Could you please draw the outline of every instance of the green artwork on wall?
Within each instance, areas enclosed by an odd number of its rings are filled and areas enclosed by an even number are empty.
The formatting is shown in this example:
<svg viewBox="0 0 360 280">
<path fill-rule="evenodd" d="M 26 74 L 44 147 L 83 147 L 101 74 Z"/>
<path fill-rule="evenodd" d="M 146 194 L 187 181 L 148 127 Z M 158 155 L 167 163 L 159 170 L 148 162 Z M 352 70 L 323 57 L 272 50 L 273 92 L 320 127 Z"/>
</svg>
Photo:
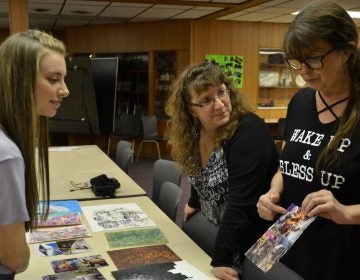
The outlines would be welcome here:
<svg viewBox="0 0 360 280">
<path fill-rule="evenodd" d="M 223 71 L 228 75 L 232 77 L 234 85 L 237 88 L 242 88 L 243 86 L 243 76 L 244 70 L 243 66 L 244 62 L 244 57 L 242 56 L 230 55 L 206 55 L 206 61 L 214 63 L 220 66 Z"/>
</svg>

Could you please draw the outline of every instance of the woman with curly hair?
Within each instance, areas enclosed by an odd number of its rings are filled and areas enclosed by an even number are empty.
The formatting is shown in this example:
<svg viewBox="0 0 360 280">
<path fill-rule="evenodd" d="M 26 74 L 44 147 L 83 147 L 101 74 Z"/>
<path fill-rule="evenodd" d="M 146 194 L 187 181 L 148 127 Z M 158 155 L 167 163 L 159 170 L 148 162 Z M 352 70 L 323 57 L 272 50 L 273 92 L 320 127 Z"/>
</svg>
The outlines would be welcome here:
<svg viewBox="0 0 360 280">
<path fill-rule="evenodd" d="M 259 117 L 252 113 L 243 96 L 233 88 L 230 78 L 223 73 L 219 66 L 207 62 L 188 67 L 178 78 L 166 105 L 166 112 L 170 118 L 168 135 L 172 158 L 178 163 L 183 173 L 190 177 L 191 189 L 191 196 L 184 210 L 184 220 L 189 219 L 195 212 L 199 211 L 213 224 L 218 228 L 211 265 L 214 267 L 213 272 L 220 279 L 239 279 L 238 270 L 234 268 L 245 252 L 263 232 L 269 224 L 262 222 L 257 214 L 256 203 L 261 194 L 267 191 L 272 177 L 278 169 L 278 155 L 276 147 L 266 125 Z"/>
<path fill-rule="evenodd" d="M 37 204 L 40 197 L 48 201 L 49 197 L 48 137 L 47 118 L 54 116 L 61 104 L 63 98 L 70 94 L 64 81 L 66 75 L 65 50 L 63 43 L 46 33 L 36 30 L 29 30 L 24 32 L 13 34 L 0 45 L 0 176 L 1 180 L 0 187 L 0 279 L 14 279 L 14 274 L 27 269 L 30 253 L 25 237 L 25 231 L 36 227 Z M 48 207 L 44 207 L 44 218 Z"/>
</svg>

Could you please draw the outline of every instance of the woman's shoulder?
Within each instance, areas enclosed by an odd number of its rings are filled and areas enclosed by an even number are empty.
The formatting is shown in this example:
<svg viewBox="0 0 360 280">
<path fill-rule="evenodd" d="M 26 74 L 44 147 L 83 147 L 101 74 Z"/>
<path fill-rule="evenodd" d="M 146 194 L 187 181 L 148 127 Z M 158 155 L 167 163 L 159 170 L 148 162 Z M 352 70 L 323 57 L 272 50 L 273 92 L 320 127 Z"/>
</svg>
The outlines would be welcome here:
<svg viewBox="0 0 360 280">
<path fill-rule="evenodd" d="M 254 113 L 252 112 L 247 112 L 239 117 L 238 122 L 238 126 L 233 135 L 231 140 L 236 141 L 236 139 L 245 137 L 244 136 L 244 134 L 253 136 L 251 135 L 255 134 L 261 137 L 268 133 L 268 128 L 263 119 Z"/>
<path fill-rule="evenodd" d="M 17 159 L 22 159 L 22 155 L 18 147 L 6 133 L 0 125 L 0 162 L 2 162 L 9 159 L 14 159 L 19 158 Z"/>
<path fill-rule="evenodd" d="M 266 125 L 263 118 L 259 117 L 259 116 L 252 112 L 247 112 L 239 117 L 239 124 L 238 129 L 245 128 L 246 128 L 250 126 L 258 125 L 263 127 L 267 126 Z"/>
<path fill-rule="evenodd" d="M 291 103 L 295 102 L 296 101 L 307 101 L 313 99 L 316 91 L 314 89 L 308 88 L 302 88 L 298 90 L 292 98 L 290 102 Z"/>
</svg>

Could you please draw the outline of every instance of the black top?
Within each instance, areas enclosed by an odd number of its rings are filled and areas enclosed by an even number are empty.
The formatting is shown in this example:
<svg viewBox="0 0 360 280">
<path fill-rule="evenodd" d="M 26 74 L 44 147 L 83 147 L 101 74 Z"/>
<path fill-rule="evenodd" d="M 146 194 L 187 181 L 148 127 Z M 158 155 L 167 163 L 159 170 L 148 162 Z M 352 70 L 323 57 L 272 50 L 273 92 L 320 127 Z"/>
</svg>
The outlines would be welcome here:
<svg viewBox="0 0 360 280">
<path fill-rule="evenodd" d="M 281 205 L 286 208 L 292 202 L 300 206 L 305 196 L 309 193 L 323 189 L 330 190 L 339 202 L 346 205 L 360 204 L 360 141 L 359 129 L 353 136 L 343 139 L 339 149 L 339 160 L 326 170 L 315 171 L 315 163 L 320 153 L 328 143 L 336 130 L 337 121 L 322 125 L 318 118 L 318 114 L 316 110 L 315 91 L 311 89 L 302 89 L 294 96 L 289 105 L 286 126 L 285 138 L 286 144 L 282 153 L 280 163 L 280 169 L 283 175 L 284 186 Z M 358 273 L 358 254 L 360 250 L 360 225 L 339 225 L 329 220 L 317 217 L 315 221 L 310 225 L 285 255 L 281 261 L 308 280 L 315 280 L 324 279 L 328 280 L 353 279 L 357 278 Z"/>
<path fill-rule="evenodd" d="M 270 225 L 259 217 L 256 206 L 259 196 L 268 190 L 270 182 L 278 167 L 278 152 L 268 129 L 264 122 L 254 114 L 250 113 L 239 119 L 239 126 L 231 139 L 223 144 L 222 149 L 212 154 L 207 167 L 215 171 L 208 173 L 209 177 L 201 176 L 201 182 L 197 181 L 197 176 L 191 178 L 192 188 L 189 206 L 196 208 L 200 208 L 211 222 L 220 224 L 215 246 L 214 254 L 211 265 L 232 267 L 234 255 L 243 255 Z"/>
</svg>

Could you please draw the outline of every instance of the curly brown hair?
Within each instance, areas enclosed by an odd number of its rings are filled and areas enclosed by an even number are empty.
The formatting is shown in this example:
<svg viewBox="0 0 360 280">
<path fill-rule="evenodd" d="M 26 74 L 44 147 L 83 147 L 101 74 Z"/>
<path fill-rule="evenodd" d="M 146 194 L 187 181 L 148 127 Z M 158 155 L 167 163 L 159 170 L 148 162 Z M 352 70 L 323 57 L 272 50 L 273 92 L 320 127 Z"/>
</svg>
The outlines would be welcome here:
<svg viewBox="0 0 360 280">
<path fill-rule="evenodd" d="M 171 153 L 172 159 L 178 163 L 183 173 L 189 175 L 193 175 L 200 163 L 199 158 L 199 134 L 200 124 L 198 120 L 191 115 L 189 104 L 191 97 L 189 92 L 194 92 L 199 95 L 208 89 L 209 87 L 224 84 L 229 90 L 229 95 L 232 106 L 229 123 L 217 129 L 214 144 L 216 149 L 225 141 L 231 138 L 238 126 L 239 118 L 241 115 L 251 111 L 250 107 L 245 96 L 239 93 L 234 89 L 231 78 L 223 73 L 218 65 L 209 62 L 205 62 L 196 65 L 192 65 L 186 68 L 179 76 L 173 85 L 171 93 L 165 107 L 166 114 L 170 117 L 168 124 L 168 143 L 171 148 Z"/>
</svg>

